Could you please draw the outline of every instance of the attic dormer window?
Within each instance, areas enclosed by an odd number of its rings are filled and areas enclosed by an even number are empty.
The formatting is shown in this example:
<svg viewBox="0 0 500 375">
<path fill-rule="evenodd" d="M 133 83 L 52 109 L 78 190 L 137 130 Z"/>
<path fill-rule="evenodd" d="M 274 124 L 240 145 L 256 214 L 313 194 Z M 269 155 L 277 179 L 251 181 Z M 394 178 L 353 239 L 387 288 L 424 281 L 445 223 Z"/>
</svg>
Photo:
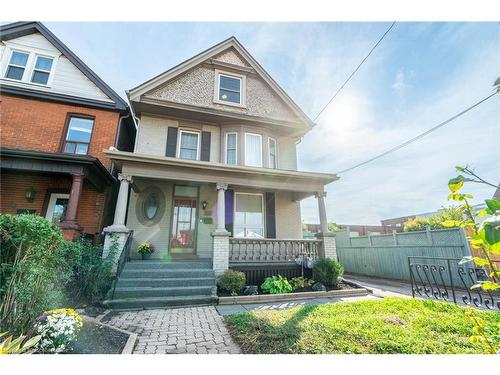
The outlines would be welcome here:
<svg viewBox="0 0 500 375">
<path fill-rule="evenodd" d="M 245 76 L 237 74 L 221 72 L 222 71 L 216 71 L 216 76 L 214 101 L 217 103 L 230 105 L 244 107 L 245 105 Z"/>
<path fill-rule="evenodd" d="M 8 45 L 4 56 L 8 56 L 8 62 L 2 72 L 2 78 L 13 81 L 18 81 L 25 84 L 31 84 L 45 86 L 50 86 L 53 78 L 55 66 L 58 57 L 38 50 L 19 50 Z"/>
<path fill-rule="evenodd" d="M 22 52 L 18 51 L 12 51 L 9 63 L 5 74 L 5 78 L 17 80 L 22 80 L 25 71 L 29 56 L 29 53 Z"/>
<path fill-rule="evenodd" d="M 53 62 L 53 58 L 37 55 L 32 77 L 31 80 L 32 83 L 36 83 L 46 85 L 48 82 Z"/>
</svg>

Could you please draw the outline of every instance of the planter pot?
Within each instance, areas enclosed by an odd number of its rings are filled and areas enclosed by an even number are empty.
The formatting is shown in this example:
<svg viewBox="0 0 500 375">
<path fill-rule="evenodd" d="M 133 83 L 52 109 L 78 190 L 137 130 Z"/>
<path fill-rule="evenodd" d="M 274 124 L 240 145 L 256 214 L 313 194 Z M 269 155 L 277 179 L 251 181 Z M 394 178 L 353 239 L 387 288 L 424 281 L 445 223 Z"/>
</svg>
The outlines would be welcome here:
<svg viewBox="0 0 500 375">
<path fill-rule="evenodd" d="M 149 260 L 151 257 L 151 253 L 143 253 L 141 254 L 142 260 Z"/>
</svg>

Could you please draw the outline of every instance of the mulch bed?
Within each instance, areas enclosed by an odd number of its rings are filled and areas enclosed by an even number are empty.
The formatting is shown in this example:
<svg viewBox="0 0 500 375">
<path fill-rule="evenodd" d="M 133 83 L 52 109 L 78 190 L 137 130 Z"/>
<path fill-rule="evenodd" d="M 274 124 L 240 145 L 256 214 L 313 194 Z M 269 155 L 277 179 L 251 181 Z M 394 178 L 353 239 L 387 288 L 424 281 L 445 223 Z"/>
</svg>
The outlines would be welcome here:
<svg viewBox="0 0 500 375">
<path fill-rule="evenodd" d="M 341 281 L 338 286 L 339 287 L 326 287 L 326 291 L 339 290 L 345 290 L 360 289 L 360 287 L 354 284 L 345 281 Z M 233 297 L 228 292 L 218 287 L 217 290 L 217 295 L 220 297 Z M 288 294 L 290 294 L 302 292 L 312 292 L 316 291 L 311 288 L 313 287 L 309 287 L 307 288 L 303 288 L 295 290 Z M 264 293 L 259 286 L 258 288 L 259 294 L 260 295 L 265 294 L 269 295 L 269 293 Z M 238 296 L 242 296 L 246 295 L 243 292 L 243 291 L 236 295 Z"/>
<path fill-rule="evenodd" d="M 121 354 L 130 336 L 125 333 L 113 329 L 94 321 L 89 320 L 85 320 L 82 329 L 79 334 L 77 340 L 71 343 L 72 353 L 77 354 Z"/>
</svg>

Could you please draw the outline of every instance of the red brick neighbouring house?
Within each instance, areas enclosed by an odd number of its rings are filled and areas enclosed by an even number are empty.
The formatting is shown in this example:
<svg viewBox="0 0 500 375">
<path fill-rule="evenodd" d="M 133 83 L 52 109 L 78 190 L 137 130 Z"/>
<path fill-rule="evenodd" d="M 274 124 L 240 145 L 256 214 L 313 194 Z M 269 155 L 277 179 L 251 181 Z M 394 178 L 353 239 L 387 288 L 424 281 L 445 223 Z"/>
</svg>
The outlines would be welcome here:
<svg viewBox="0 0 500 375">
<path fill-rule="evenodd" d="M 34 213 L 45 217 L 60 226 L 65 237 L 71 239 L 81 233 L 92 235 L 99 233 L 112 219 L 117 183 L 111 162 L 101 151 L 112 146 L 121 150 L 132 150 L 135 137 L 135 127 L 126 103 L 43 25 L 37 22 L 20 22 L 1 26 L 0 61 L 0 154 L 1 160 L 0 213 Z"/>
</svg>

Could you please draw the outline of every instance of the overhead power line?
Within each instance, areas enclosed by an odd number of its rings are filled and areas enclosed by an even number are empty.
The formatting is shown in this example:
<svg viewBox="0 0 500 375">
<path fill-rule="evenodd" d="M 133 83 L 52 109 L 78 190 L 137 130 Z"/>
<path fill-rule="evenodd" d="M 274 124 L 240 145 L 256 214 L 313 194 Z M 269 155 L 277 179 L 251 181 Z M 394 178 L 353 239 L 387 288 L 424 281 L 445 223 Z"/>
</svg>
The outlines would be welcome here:
<svg viewBox="0 0 500 375">
<path fill-rule="evenodd" d="M 418 140 L 449 123 L 473 109 L 483 103 L 497 94 L 495 91 L 494 93 L 481 100 L 459 113 L 433 127 L 428 130 L 405 142 L 382 153 L 367 160 L 351 167 L 336 173 L 338 174 L 342 174 L 367 164 L 396 151 Z"/>
<path fill-rule="evenodd" d="M 341 91 L 355 74 L 376 48 L 382 41 L 389 32 L 394 26 L 397 22 L 395 20 L 379 39 L 369 52 L 359 64 L 356 68 L 346 80 L 332 97 L 329 101 L 321 110 L 314 119 L 313 122 L 315 122 L 324 111 Z"/>
</svg>

